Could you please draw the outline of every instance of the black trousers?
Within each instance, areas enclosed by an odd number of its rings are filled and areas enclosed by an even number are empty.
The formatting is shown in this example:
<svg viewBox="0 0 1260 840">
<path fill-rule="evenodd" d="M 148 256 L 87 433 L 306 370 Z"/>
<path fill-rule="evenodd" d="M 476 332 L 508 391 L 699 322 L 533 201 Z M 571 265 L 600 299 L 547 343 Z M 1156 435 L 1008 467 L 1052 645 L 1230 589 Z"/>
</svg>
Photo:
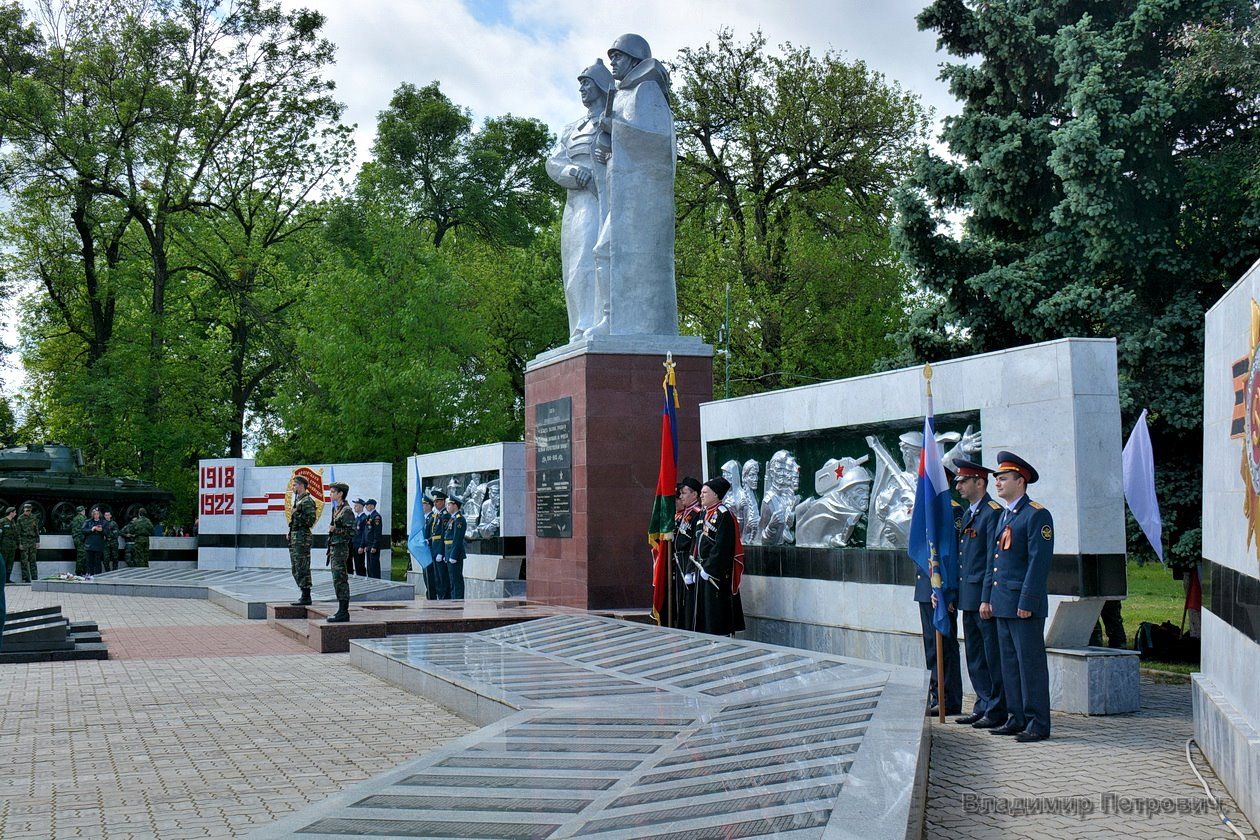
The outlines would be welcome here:
<svg viewBox="0 0 1260 840">
<path fill-rule="evenodd" d="M 374 549 L 370 548 L 366 550 L 366 575 L 373 578 L 379 579 L 381 575 L 380 553 L 379 549 Z"/>
<path fill-rule="evenodd" d="M 945 681 L 945 706 L 946 714 L 959 714 L 962 710 L 962 691 L 959 647 L 957 639 L 957 613 L 949 613 L 950 628 L 943 641 Z M 932 620 L 934 611 L 930 602 L 919 602 L 926 665 L 931 674 L 930 693 L 929 699 L 930 705 L 935 705 L 939 702 L 938 675 L 936 656 L 936 630 Z"/>
<path fill-rule="evenodd" d="M 104 559 L 104 551 L 99 549 L 95 550 L 91 549 L 86 549 L 86 573 L 89 575 L 97 575 L 101 573 Z"/>
</svg>

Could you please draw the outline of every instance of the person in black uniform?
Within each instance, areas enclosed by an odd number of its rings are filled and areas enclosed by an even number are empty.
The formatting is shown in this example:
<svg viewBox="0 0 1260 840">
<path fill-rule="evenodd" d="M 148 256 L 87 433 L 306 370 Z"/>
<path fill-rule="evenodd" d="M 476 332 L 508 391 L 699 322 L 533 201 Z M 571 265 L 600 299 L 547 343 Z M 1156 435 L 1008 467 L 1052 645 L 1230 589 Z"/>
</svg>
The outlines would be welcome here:
<svg viewBox="0 0 1260 840">
<path fill-rule="evenodd" d="M 962 615 L 968 674 L 977 699 L 971 714 L 955 719 L 955 723 L 972 725 L 976 728 L 994 728 L 1002 725 L 1008 720 L 1002 686 L 1000 657 L 995 620 L 981 617 L 979 612 L 986 569 L 996 538 L 996 526 L 1003 507 L 988 494 L 988 476 L 993 471 L 969 460 L 960 459 L 955 462 L 957 469 L 955 488 L 965 501 L 959 533 L 959 552 L 960 564 L 958 606 Z"/>
<path fill-rule="evenodd" d="M 926 668 L 930 671 L 929 697 L 925 713 L 928 717 L 939 716 L 939 705 L 938 668 L 936 654 L 936 628 L 934 622 L 935 602 L 930 577 L 916 565 L 915 599 L 919 607 Z M 942 590 L 948 606 L 949 622 L 949 633 L 944 635 L 943 643 L 945 691 L 945 714 L 950 715 L 960 714 L 962 709 L 961 667 L 957 634 L 957 589 Z M 951 503 L 957 526 L 961 510 L 956 501 Z"/>
<path fill-rule="evenodd" d="M 377 510 L 377 501 L 369 498 L 366 503 L 366 528 L 364 536 L 364 544 L 366 559 L 366 574 L 371 578 L 381 579 L 380 550 L 380 544 L 382 535 L 383 521 L 381 514 Z"/>
<path fill-rule="evenodd" d="M 462 511 L 462 499 L 456 496 L 452 496 L 447 499 L 448 514 L 444 534 L 444 554 L 448 569 L 449 583 L 448 598 L 461 601 L 464 596 L 463 566 L 466 555 L 465 547 L 466 521 Z"/>
<path fill-rule="evenodd" d="M 351 560 L 352 566 L 350 573 L 359 576 L 366 576 L 366 570 L 364 544 L 364 537 L 367 515 L 364 510 L 364 499 L 356 498 L 352 503 L 355 516 L 356 528 L 351 550 Z"/>
<path fill-rule="evenodd" d="M 987 566 L 980 609 L 982 618 L 996 618 L 1008 719 L 1003 726 L 988 730 L 991 734 L 1015 736 L 1020 742 L 1041 741 L 1050 736 L 1050 719 L 1048 669 L 1044 641 L 1044 626 L 1048 611 L 1047 581 L 1053 554 L 1053 521 L 1049 511 L 1026 496 L 1026 487 L 1039 479 L 1037 471 L 1025 460 L 1008 451 L 1000 451 L 994 475 L 997 493 L 1005 506 L 997 524 L 992 566 Z"/>
<path fill-rule="evenodd" d="M 699 502 L 701 485 L 694 477 L 685 477 L 677 486 L 675 524 L 671 567 L 672 627 L 690 629 L 693 625 L 694 585 L 695 575 L 691 567 L 690 559 L 694 543 L 695 530 L 699 520 L 700 510 Z"/>
<path fill-rule="evenodd" d="M 702 510 L 698 515 L 692 555 L 692 566 L 695 574 L 693 630 L 727 637 L 745 628 L 739 598 L 735 594 L 734 578 L 737 555 L 741 554 L 738 526 L 733 515 L 721 502 L 731 486 L 725 478 L 717 477 L 702 484 L 700 495 Z"/>
<path fill-rule="evenodd" d="M 431 546 L 431 553 L 434 560 L 435 580 L 437 595 L 437 599 L 446 600 L 451 598 L 451 583 L 449 571 L 449 566 L 445 561 L 445 553 L 444 536 L 449 514 L 446 509 L 446 495 L 443 491 L 435 489 L 433 494 L 434 500 L 434 513 Z"/>
<path fill-rule="evenodd" d="M 430 557 L 433 561 L 432 546 L 432 537 L 435 514 L 432 501 L 427 495 L 422 497 L 423 525 L 425 542 L 430 546 Z M 423 571 L 427 600 L 436 600 L 438 596 L 436 578 L 436 562 L 431 562 Z"/>
</svg>

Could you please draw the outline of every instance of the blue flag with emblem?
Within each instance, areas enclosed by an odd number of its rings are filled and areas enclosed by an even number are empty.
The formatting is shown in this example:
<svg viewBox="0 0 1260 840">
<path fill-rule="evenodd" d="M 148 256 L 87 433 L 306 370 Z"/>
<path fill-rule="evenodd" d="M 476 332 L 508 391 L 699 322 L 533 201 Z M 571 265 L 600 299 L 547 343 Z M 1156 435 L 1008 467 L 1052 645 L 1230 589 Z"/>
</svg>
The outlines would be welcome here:
<svg viewBox="0 0 1260 840">
<path fill-rule="evenodd" d="M 936 441 L 930 380 L 928 373 L 927 412 L 924 423 L 924 445 L 920 456 L 915 498 L 909 537 L 909 554 L 923 573 L 928 576 L 936 599 L 933 622 L 936 629 L 947 636 L 951 631 L 946 593 L 956 593 L 958 588 L 958 562 L 956 529 L 953 515 L 950 487 L 941 459 L 940 444 Z"/>
<path fill-rule="evenodd" d="M 410 532 L 407 543 L 407 547 L 415 562 L 419 564 L 421 569 L 426 569 L 434 562 L 428 541 L 427 522 L 422 508 L 423 490 L 417 460 L 415 464 L 416 480 L 416 495 L 413 504 Z"/>
</svg>

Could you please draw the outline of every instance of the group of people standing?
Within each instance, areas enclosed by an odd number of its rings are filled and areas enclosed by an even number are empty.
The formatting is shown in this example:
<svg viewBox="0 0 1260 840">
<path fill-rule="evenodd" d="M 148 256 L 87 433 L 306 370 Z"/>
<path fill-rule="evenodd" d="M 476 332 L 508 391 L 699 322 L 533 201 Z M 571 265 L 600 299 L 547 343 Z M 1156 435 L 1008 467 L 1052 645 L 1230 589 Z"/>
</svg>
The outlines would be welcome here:
<svg viewBox="0 0 1260 840">
<path fill-rule="evenodd" d="M 335 596 L 338 602 L 338 611 L 326 619 L 327 623 L 343 623 L 349 621 L 349 575 L 351 567 L 351 554 L 360 530 L 356 513 L 346 499 L 349 489 L 347 483 L 335 482 L 329 486 L 330 503 L 332 507 L 327 542 L 326 564 L 331 568 Z M 289 483 L 292 499 L 287 536 L 293 577 L 302 595 L 292 606 L 312 605 L 311 553 L 313 542 L 313 529 L 320 514 L 310 493 L 308 480 L 300 475 L 294 475 Z"/>
<path fill-rule="evenodd" d="M 467 530 L 467 522 L 462 512 L 463 500 L 455 495 L 448 495 L 442 491 L 435 489 L 430 496 L 426 494 L 422 499 L 422 508 L 428 544 L 433 561 L 423 570 L 428 600 L 460 600 L 464 598 L 463 566 L 466 555 L 465 539 Z"/>
<path fill-rule="evenodd" d="M 150 541 L 157 528 L 141 507 L 134 518 L 121 527 L 110 510 L 94 505 L 89 514 L 85 506 L 78 506 L 68 526 L 75 550 L 75 574 L 86 578 L 118 568 L 120 560 L 133 567 L 148 567 L 150 554 Z M 20 566 L 22 582 L 36 580 L 39 538 L 44 529 L 31 504 L 23 503 L 21 515 L 15 507 L 8 507 L 0 520 L 0 555 L 3 559 L 5 582 L 12 582 L 12 570 L 15 565 Z M 131 542 L 130 554 L 126 547 L 126 542 Z"/>
<path fill-rule="evenodd" d="M 42 528 L 39 517 L 35 516 L 31 503 L 24 503 L 20 515 L 15 507 L 7 506 L 0 521 L 0 560 L 4 565 L 5 584 L 12 582 L 12 573 L 15 565 L 20 567 L 22 583 L 29 583 L 37 578 L 37 558 L 39 538 Z"/>
<path fill-rule="evenodd" d="M 738 520 L 723 502 L 732 485 L 723 477 L 712 478 L 702 484 L 694 478 L 686 477 L 677 484 L 675 524 L 673 537 L 670 588 L 662 623 L 672 627 L 725 636 L 745 629 L 739 588 L 743 567 L 743 545 Z"/>
<path fill-rule="evenodd" d="M 962 689 L 956 613 L 962 612 L 968 673 L 977 698 L 971 713 L 954 721 L 1022 742 L 1046 740 L 1050 734 L 1049 676 L 1043 633 L 1048 612 L 1047 582 L 1055 543 L 1051 512 L 1027 496 L 1027 486 L 1038 481 L 1038 472 L 1026 461 L 1008 450 L 997 453 L 998 466 L 993 469 L 965 459 L 957 460 L 954 486 L 967 505 L 955 507 L 960 562 L 957 588 L 942 590 L 950 616 L 950 630 L 944 641 L 944 692 L 938 685 L 934 618 L 935 597 L 929 577 L 920 571 L 916 579 L 915 600 L 919 602 L 926 663 L 932 675 L 927 714 L 935 717 L 943 702 L 946 715 L 962 714 Z M 997 499 L 989 495 L 989 478 L 993 478 Z"/>
</svg>

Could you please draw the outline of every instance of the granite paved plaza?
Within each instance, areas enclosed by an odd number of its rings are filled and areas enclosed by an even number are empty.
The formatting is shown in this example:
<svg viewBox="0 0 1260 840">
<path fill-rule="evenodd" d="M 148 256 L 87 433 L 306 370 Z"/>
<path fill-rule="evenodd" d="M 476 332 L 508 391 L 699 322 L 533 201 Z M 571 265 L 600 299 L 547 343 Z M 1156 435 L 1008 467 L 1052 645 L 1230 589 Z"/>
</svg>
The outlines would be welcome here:
<svg viewBox="0 0 1260 840">
<path fill-rule="evenodd" d="M 349 665 L 347 656 L 291 652 L 283 635 L 240 635 L 242 630 L 264 629 L 206 601 L 39 593 L 20 586 L 7 589 L 12 610 L 59 603 L 73 620 L 96 620 L 127 660 L 0 666 L 0 835 L 4 840 L 65 837 L 168 838 L 241 836 L 474 732 L 477 727 Z M 1102 814 L 1104 795 L 1199 799 L 1202 791 L 1184 761 L 1183 744 L 1192 731 L 1188 685 L 1157 685 L 1144 680 L 1142 713 L 1106 718 L 1054 715 L 1054 738 L 1042 744 L 1020 745 L 963 726 L 934 724 L 926 836 L 930 838 L 1232 838 L 1211 813 Z M 216 656 L 197 655 L 187 636 L 217 629 L 234 634 L 233 651 Z M 1059 799 L 1041 804 L 1038 815 L 1002 814 L 1000 802 L 1047 795 Z M 1085 818 L 1046 810 L 1079 810 L 1089 800 L 1095 810 Z M 1216 795 L 1226 795 L 1214 774 L 1198 759 Z M 1226 798 L 1232 816 L 1247 836 L 1256 836 Z"/>
</svg>

